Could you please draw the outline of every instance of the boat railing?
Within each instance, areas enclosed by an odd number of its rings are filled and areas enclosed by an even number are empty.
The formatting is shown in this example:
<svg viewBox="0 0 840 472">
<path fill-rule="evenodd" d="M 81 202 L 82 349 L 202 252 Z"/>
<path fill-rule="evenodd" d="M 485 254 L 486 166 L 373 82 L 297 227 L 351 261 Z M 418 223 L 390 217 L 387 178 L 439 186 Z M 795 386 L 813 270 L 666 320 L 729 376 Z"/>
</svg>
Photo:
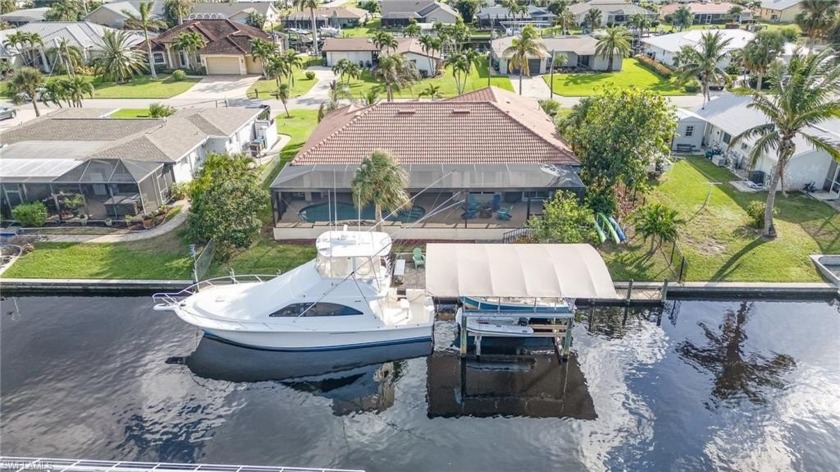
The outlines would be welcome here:
<svg viewBox="0 0 840 472">
<path fill-rule="evenodd" d="M 195 294 L 206 288 L 217 286 L 244 283 L 265 282 L 278 276 L 280 274 L 252 274 L 238 275 L 233 273 L 229 275 L 202 280 L 187 287 L 177 292 L 163 292 L 152 294 L 155 310 L 167 310 L 172 308 L 180 303 L 182 299 Z"/>
</svg>

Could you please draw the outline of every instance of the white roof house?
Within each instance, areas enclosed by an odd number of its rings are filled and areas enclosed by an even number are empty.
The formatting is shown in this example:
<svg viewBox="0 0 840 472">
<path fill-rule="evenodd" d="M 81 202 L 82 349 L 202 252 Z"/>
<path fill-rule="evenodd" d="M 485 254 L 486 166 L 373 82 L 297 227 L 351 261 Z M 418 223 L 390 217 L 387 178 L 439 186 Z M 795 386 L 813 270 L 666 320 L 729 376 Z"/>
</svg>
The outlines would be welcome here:
<svg viewBox="0 0 840 472">
<path fill-rule="evenodd" d="M 139 17 L 140 13 L 135 4 L 127 1 L 105 3 L 92 11 L 88 15 L 84 17 L 84 21 L 114 28 L 120 28 L 124 27 L 127 20 L 132 17 Z"/>
<path fill-rule="evenodd" d="M 797 14 L 802 11 L 801 0 L 763 0 L 758 10 L 758 15 L 761 20 L 779 22 L 793 22 Z"/>
</svg>

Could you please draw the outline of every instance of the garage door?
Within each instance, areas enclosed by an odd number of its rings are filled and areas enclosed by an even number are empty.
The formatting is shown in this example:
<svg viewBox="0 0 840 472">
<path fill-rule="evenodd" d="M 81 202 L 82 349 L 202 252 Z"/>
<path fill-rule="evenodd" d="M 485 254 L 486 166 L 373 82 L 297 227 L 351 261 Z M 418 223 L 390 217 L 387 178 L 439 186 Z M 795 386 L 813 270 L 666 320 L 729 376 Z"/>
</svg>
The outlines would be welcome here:
<svg viewBox="0 0 840 472">
<path fill-rule="evenodd" d="M 529 71 L 531 75 L 536 75 L 540 74 L 541 63 L 541 59 L 529 59 L 528 62 L 529 67 Z"/>
<path fill-rule="evenodd" d="M 206 57 L 207 69 L 207 75 L 240 75 L 240 65 L 238 57 Z"/>
</svg>

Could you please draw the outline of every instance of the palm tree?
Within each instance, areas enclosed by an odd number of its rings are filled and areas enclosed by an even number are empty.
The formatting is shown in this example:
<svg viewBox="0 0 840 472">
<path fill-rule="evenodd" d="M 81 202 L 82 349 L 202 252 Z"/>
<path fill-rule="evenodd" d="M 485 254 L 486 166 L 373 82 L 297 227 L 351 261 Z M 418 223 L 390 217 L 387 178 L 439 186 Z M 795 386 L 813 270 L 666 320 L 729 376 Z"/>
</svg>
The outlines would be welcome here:
<svg viewBox="0 0 840 472">
<path fill-rule="evenodd" d="M 186 31 L 181 33 L 173 40 L 172 45 L 177 49 L 185 52 L 185 56 L 187 60 L 187 67 L 193 68 L 194 71 L 198 69 L 191 66 L 195 63 L 191 60 L 190 56 L 195 54 L 195 52 L 204 47 L 206 43 L 202 35 L 194 31 L 187 32 Z"/>
<path fill-rule="evenodd" d="M 647 204 L 637 209 L 634 215 L 635 224 L 634 229 L 644 240 L 651 239 L 651 245 L 650 252 L 654 251 L 656 247 L 660 246 L 665 242 L 675 241 L 678 235 L 678 231 L 680 226 L 684 225 L 685 221 L 680 218 L 677 211 L 666 207 L 658 202 L 651 204 Z"/>
<path fill-rule="evenodd" d="M 254 59 L 260 62 L 263 70 L 263 76 L 268 79 L 268 75 L 266 69 L 266 65 L 268 58 L 277 53 L 277 46 L 272 42 L 259 38 L 255 38 L 250 41 L 251 50 L 251 54 Z"/>
<path fill-rule="evenodd" d="M 43 46 L 43 42 L 41 36 L 37 33 L 30 33 L 22 31 L 16 31 L 15 33 L 9 34 L 6 38 L 6 44 L 13 47 L 20 52 L 24 60 L 24 65 L 35 65 L 35 60 L 34 49 L 38 46 Z"/>
<path fill-rule="evenodd" d="M 260 29 L 264 29 L 265 24 L 267 20 L 267 16 L 257 11 L 250 11 L 246 17 L 245 21 L 247 25 Z"/>
<path fill-rule="evenodd" d="M 287 106 L 287 102 L 290 98 L 291 94 L 291 89 L 289 84 L 284 83 L 279 86 L 274 94 L 277 99 L 281 101 L 284 107 L 285 113 L 286 111 L 287 119 L 291 117 L 288 110 Z"/>
<path fill-rule="evenodd" d="M 98 74 L 107 80 L 119 83 L 127 82 L 135 75 L 141 73 L 144 68 L 142 53 L 131 46 L 129 42 L 129 33 L 122 31 L 106 30 L 102 38 L 101 51 L 94 64 Z"/>
<path fill-rule="evenodd" d="M 449 55 L 444 62 L 445 66 L 451 67 L 453 76 L 456 82 L 456 88 L 459 95 L 463 94 L 466 85 L 466 81 L 472 68 L 472 65 L 476 57 L 476 53 L 470 49 L 469 51 L 456 53 Z"/>
<path fill-rule="evenodd" d="M 690 27 L 693 23 L 694 19 L 694 15 L 690 9 L 686 6 L 682 6 L 676 10 L 673 16 L 673 24 L 679 27 L 679 31 L 683 31 L 684 28 Z"/>
<path fill-rule="evenodd" d="M 529 57 L 540 57 L 546 54 L 545 48 L 543 44 L 539 39 L 536 29 L 531 25 L 527 25 L 523 28 L 520 37 L 512 39 L 512 45 L 503 52 L 504 57 L 508 58 L 508 67 L 511 72 L 515 70 L 519 70 L 519 94 L 522 95 L 522 82 L 523 74 L 530 77 Z"/>
<path fill-rule="evenodd" d="M 61 82 L 66 95 L 66 99 L 75 107 L 82 108 L 82 101 L 86 95 L 93 98 L 94 86 L 82 76 L 74 76 L 67 79 L 62 79 Z"/>
<path fill-rule="evenodd" d="M 373 105 L 377 103 L 379 99 L 379 95 L 380 91 L 378 87 L 374 87 L 367 90 L 362 96 L 362 102 L 365 106 L 369 106 Z"/>
<path fill-rule="evenodd" d="M 741 14 L 743 13 L 743 9 L 741 6 L 737 5 L 733 5 L 728 11 L 728 15 L 732 18 L 733 21 L 735 21 L 740 24 L 741 18 Z"/>
<path fill-rule="evenodd" d="M 310 12 L 310 17 L 314 55 L 318 56 L 319 51 L 318 48 L 318 41 L 316 20 L 314 10 L 320 7 L 320 0 L 294 0 L 294 5 L 301 10 L 308 8 Z"/>
<path fill-rule="evenodd" d="M 295 50 L 290 49 L 283 52 L 284 59 L 287 65 L 287 77 L 291 86 L 293 87 L 295 83 L 294 75 L 294 71 L 303 67 L 303 62 L 301 56 L 299 56 Z"/>
<path fill-rule="evenodd" d="M 375 230 L 379 229 L 383 221 L 382 210 L 385 208 L 394 212 L 405 206 L 411 201 L 405 189 L 409 183 L 407 174 L 394 157 L 382 150 L 374 150 L 370 156 L 365 157 L 357 169 L 351 183 L 352 192 L 355 205 L 360 209 L 369 204 L 373 204 L 375 209 Z"/>
<path fill-rule="evenodd" d="M 44 15 L 44 19 L 48 21 L 59 22 L 76 22 L 81 18 L 83 11 L 81 3 L 75 0 L 60 0 L 62 1 L 53 2 L 50 7 Z"/>
<path fill-rule="evenodd" d="M 164 118 L 173 115 L 176 111 L 174 107 L 157 102 L 149 105 L 149 116 L 152 118 Z"/>
<path fill-rule="evenodd" d="M 635 44 L 637 48 L 641 43 L 641 38 L 647 28 L 650 27 L 650 22 L 647 17 L 641 14 L 633 14 L 628 23 L 636 32 L 636 40 Z"/>
<path fill-rule="evenodd" d="M 430 35 L 422 35 L 419 39 L 421 46 L 422 50 L 427 56 L 429 63 L 429 67 L 430 71 L 435 71 L 436 69 L 434 62 L 435 60 L 432 56 L 434 51 L 439 50 L 441 46 L 439 39 L 434 37 Z"/>
<path fill-rule="evenodd" d="M 630 54 L 632 37 L 627 29 L 619 26 L 620 27 L 608 27 L 605 33 L 599 35 L 596 44 L 596 55 L 604 56 L 608 56 L 608 71 L 613 72 L 614 55 L 618 55 L 622 59 Z"/>
<path fill-rule="evenodd" d="M 386 91 L 387 100 L 392 102 L 394 89 L 398 90 L 419 80 L 419 75 L 415 66 L 402 55 L 388 55 L 381 58 L 377 67 L 373 70 L 373 75 L 384 83 Z"/>
<path fill-rule="evenodd" d="M 143 31 L 150 71 L 152 78 L 157 78 L 149 35 L 149 31 L 157 31 L 166 27 L 166 23 L 162 20 L 155 18 L 153 13 L 154 3 L 150 2 L 140 2 L 137 9 L 140 15 L 128 14 L 129 18 L 125 22 L 128 27 L 134 29 L 139 29 Z"/>
<path fill-rule="evenodd" d="M 417 22 L 415 18 L 411 18 L 408 25 L 403 28 L 403 33 L 405 37 L 418 37 L 421 33 L 421 29 Z"/>
<path fill-rule="evenodd" d="M 40 114 L 37 104 L 38 89 L 43 85 L 44 81 L 41 72 L 37 69 L 29 67 L 23 67 L 16 70 L 7 84 L 8 91 L 14 98 L 21 94 L 26 94 L 31 100 L 37 118 Z"/>
<path fill-rule="evenodd" d="M 267 61 L 264 67 L 264 71 L 267 77 L 274 79 L 277 86 L 279 88 L 282 77 L 287 77 L 290 67 L 284 54 L 273 54 L 267 58 Z"/>
<path fill-rule="evenodd" d="M 419 96 L 421 97 L 426 96 L 433 100 L 436 99 L 441 98 L 440 92 L 440 86 L 429 84 L 426 89 L 420 92 Z"/>
<path fill-rule="evenodd" d="M 695 48 L 688 46 L 681 48 L 679 66 L 677 71 L 682 80 L 692 80 L 699 77 L 703 87 L 703 108 L 710 98 L 709 89 L 711 83 L 730 82 L 729 76 L 719 65 L 726 55 L 726 48 L 732 39 L 724 39 L 719 31 L 702 33 L 699 46 Z"/>
<path fill-rule="evenodd" d="M 833 51 L 827 49 L 816 55 L 801 55 L 798 51 L 793 55 L 786 66 L 773 71 L 771 92 L 767 94 L 757 91 L 749 107 L 764 112 L 769 122 L 752 128 L 734 137 L 729 146 L 734 146 L 741 141 L 756 139 L 749 157 L 753 162 L 775 150 L 777 161 L 770 181 L 766 203 L 763 236 L 774 239 L 777 234 L 773 220 L 773 214 L 776 191 L 780 184 L 784 190 L 784 173 L 791 157 L 796 152 L 796 138 L 801 137 L 813 147 L 826 152 L 836 160 L 840 161 L 840 148 L 829 138 L 818 131 L 818 124 L 830 119 L 840 117 L 840 104 L 835 95 L 840 86 L 840 62 L 833 60 Z"/>
<path fill-rule="evenodd" d="M 596 8 L 592 8 L 585 14 L 583 23 L 589 31 L 593 31 L 601 26 L 602 20 L 602 15 L 601 11 Z"/>
<path fill-rule="evenodd" d="M 189 15 L 193 6 L 193 0 L 164 0 L 164 13 L 171 25 L 183 23 L 183 18 Z"/>
<path fill-rule="evenodd" d="M 52 103 L 57 105 L 63 109 L 61 101 L 67 99 L 62 81 L 58 80 L 53 80 L 45 83 L 39 97 L 40 101 L 46 105 Z"/>
<path fill-rule="evenodd" d="M 574 22 L 574 14 L 567 10 L 563 10 L 556 15 L 554 25 L 561 28 L 561 34 L 565 35 L 569 33 L 570 28 Z"/>
<path fill-rule="evenodd" d="M 776 62 L 784 48 L 784 38 L 776 32 L 768 31 L 759 31 L 753 39 L 749 41 L 741 51 L 742 64 L 747 70 L 756 75 L 757 79 L 756 90 L 761 90 L 763 86 L 763 78 L 767 74 L 769 66 Z"/>
<path fill-rule="evenodd" d="M 56 47 L 52 48 L 47 51 L 47 55 L 53 57 L 53 65 L 51 69 L 54 70 L 56 65 L 61 64 L 64 66 L 67 71 L 68 75 L 73 76 L 75 73 L 75 68 L 80 66 L 83 61 L 81 48 L 71 44 L 66 38 L 57 39 Z"/>
<path fill-rule="evenodd" d="M 375 47 L 380 50 L 391 51 L 395 51 L 398 46 L 398 43 L 395 37 L 391 34 L 385 31 L 378 31 L 373 35 L 372 41 Z"/>
<path fill-rule="evenodd" d="M 341 100 L 351 98 L 348 85 L 337 82 L 332 80 L 329 84 L 328 99 L 319 105 L 318 116 L 318 123 L 329 113 L 341 107 Z"/>
<path fill-rule="evenodd" d="M 338 76 L 340 82 L 345 82 L 345 76 L 349 79 L 356 79 L 360 76 L 361 70 L 357 64 L 345 58 L 338 61 L 332 68 L 333 73 Z"/>
<path fill-rule="evenodd" d="M 803 0 L 801 3 L 801 12 L 796 15 L 795 22 L 809 38 L 809 47 L 813 47 L 818 39 L 822 38 L 826 34 L 833 24 L 840 0 Z"/>
</svg>

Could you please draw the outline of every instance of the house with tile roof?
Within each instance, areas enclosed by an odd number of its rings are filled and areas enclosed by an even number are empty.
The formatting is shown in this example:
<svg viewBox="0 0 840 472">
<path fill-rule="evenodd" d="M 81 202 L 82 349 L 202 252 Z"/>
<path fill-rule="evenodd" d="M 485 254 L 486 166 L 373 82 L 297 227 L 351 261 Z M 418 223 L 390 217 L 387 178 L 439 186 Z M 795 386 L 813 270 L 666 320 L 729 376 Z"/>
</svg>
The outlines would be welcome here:
<svg viewBox="0 0 840 472">
<path fill-rule="evenodd" d="M 414 64 L 421 76 L 426 77 L 435 76 L 442 63 L 442 57 L 440 51 L 428 50 L 424 49 L 418 38 L 397 38 L 398 45 L 396 51 L 380 50 L 375 46 L 371 38 L 327 38 L 321 50 L 326 60 L 326 66 L 331 67 L 341 60 L 346 59 L 364 68 L 370 68 L 376 66 L 380 56 L 392 53 L 403 55 L 406 59 Z"/>
<path fill-rule="evenodd" d="M 381 0 L 381 25 L 385 28 L 400 28 L 408 25 L 412 19 L 419 23 L 433 23 L 454 24 L 460 16 L 458 12 L 453 8 L 445 3 L 433 0 Z"/>
<path fill-rule="evenodd" d="M 361 24 L 369 15 L 367 11 L 359 8 L 347 6 L 339 6 L 337 7 L 324 7 L 314 9 L 316 27 L 347 28 L 355 27 Z M 308 9 L 296 11 L 291 13 L 282 20 L 285 28 L 311 29 L 311 15 Z"/>
<path fill-rule="evenodd" d="M 197 19 L 229 19 L 240 24 L 247 24 L 248 15 L 252 13 L 258 13 L 262 15 L 266 18 L 266 28 L 281 23 L 281 12 L 272 2 L 244 2 L 203 2 L 194 4 L 190 13 L 187 17 L 188 20 Z"/>
<path fill-rule="evenodd" d="M 632 3 L 628 0 L 591 0 L 585 3 L 577 3 L 570 6 L 568 10 L 574 15 L 574 23 L 578 25 L 582 25 L 589 10 L 594 9 L 601 11 L 601 26 L 622 25 L 628 22 L 632 16 L 638 14 L 644 16 L 651 21 L 655 21 L 657 17 L 656 13 L 641 7 Z"/>
<path fill-rule="evenodd" d="M 595 71 L 607 71 L 609 67 L 609 57 L 602 55 L 596 55 L 597 39 L 590 35 L 572 35 L 557 37 L 544 37 L 537 39 L 542 45 L 545 52 L 528 57 L 529 65 L 529 71 L 531 75 L 544 74 L 551 71 L 552 53 L 556 57 L 565 56 L 566 60 L 561 66 L 565 68 L 572 68 Z M 517 71 L 509 68 L 508 59 L 504 53 L 512 44 L 515 37 L 509 36 L 492 40 L 490 57 L 491 65 L 499 74 L 517 73 Z M 623 62 L 623 58 L 615 56 L 612 71 L 621 71 Z"/>
<path fill-rule="evenodd" d="M 258 28 L 238 23 L 230 19 L 206 19 L 186 21 L 161 33 L 151 41 L 155 64 L 161 67 L 174 69 L 185 68 L 190 69 L 199 65 L 205 69 L 208 75 L 241 75 L 262 73 L 262 65 L 251 56 L 251 41 L 256 38 L 274 41 L 270 34 Z M 205 46 L 194 52 L 178 50 L 172 44 L 180 34 L 185 32 L 197 32 L 204 40 Z"/>
<path fill-rule="evenodd" d="M 673 3 L 661 6 L 659 10 L 659 19 L 667 22 L 666 18 L 674 15 L 677 10 L 682 7 L 687 7 L 694 17 L 693 24 L 705 24 L 722 23 L 734 20 L 729 13 L 731 9 L 739 5 L 728 2 L 692 2 L 681 4 Z M 748 21 L 752 19 L 752 11 L 741 6 L 741 12 L 736 21 Z"/>
<path fill-rule="evenodd" d="M 382 102 L 366 107 L 348 106 L 328 114 L 319 124 L 293 160 L 284 167 L 271 185 L 276 239 L 306 239 L 317 233 L 319 221 L 334 220 L 355 223 L 357 213 L 352 209 L 351 182 L 361 160 L 376 150 L 385 150 L 396 158 L 409 176 L 408 192 L 414 197 L 412 210 L 394 215 L 394 224 L 384 230 L 393 232 L 414 223 L 432 231 L 411 234 L 423 239 L 500 239 L 503 232 L 522 225 L 528 217 L 541 211 L 542 201 L 562 189 L 582 194 L 583 186 L 576 172 L 579 162 L 570 148 L 557 134 L 554 124 L 535 100 L 493 87 L 489 87 L 441 101 Z M 324 209 L 329 204 L 343 210 L 332 214 Z"/>
<path fill-rule="evenodd" d="M 495 28 L 501 26 L 506 28 L 515 26 L 520 27 L 529 24 L 536 26 L 552 26 L 556 16 L 547 9 L 532 4 L 527 6 L 527 10 L 524 14 L 511 12 L 507 7 L 500 5 L 486 6 L 481 8 L 476 14 L 476 19 L 480 27 L 485 28 Z"/>
<path fill-rule="evenodd" d="M 261 118 L 262 108 L 185 108 L 164 119 L 143 118 L 131 119 L 109 118 L 110 109 L 69 108 L 59 110 L 3 132 L 0 137 L 0 208 L 5 216 L 17 204 L 35 201 L 51 202 L 51 196 L 73 193 L 83 195 L 85 202 L 85 213 L 95 219 L 120 218 L 127 213 L 136 214 L 152 212 L 167 201 L 172 184 L 188 182 L 201 167 L 208 153 L 236 153 L 273 145 L 278 140 L 274 121 Z M 57 200 L 51 209 L 59 212 Z"/>
</svg>

